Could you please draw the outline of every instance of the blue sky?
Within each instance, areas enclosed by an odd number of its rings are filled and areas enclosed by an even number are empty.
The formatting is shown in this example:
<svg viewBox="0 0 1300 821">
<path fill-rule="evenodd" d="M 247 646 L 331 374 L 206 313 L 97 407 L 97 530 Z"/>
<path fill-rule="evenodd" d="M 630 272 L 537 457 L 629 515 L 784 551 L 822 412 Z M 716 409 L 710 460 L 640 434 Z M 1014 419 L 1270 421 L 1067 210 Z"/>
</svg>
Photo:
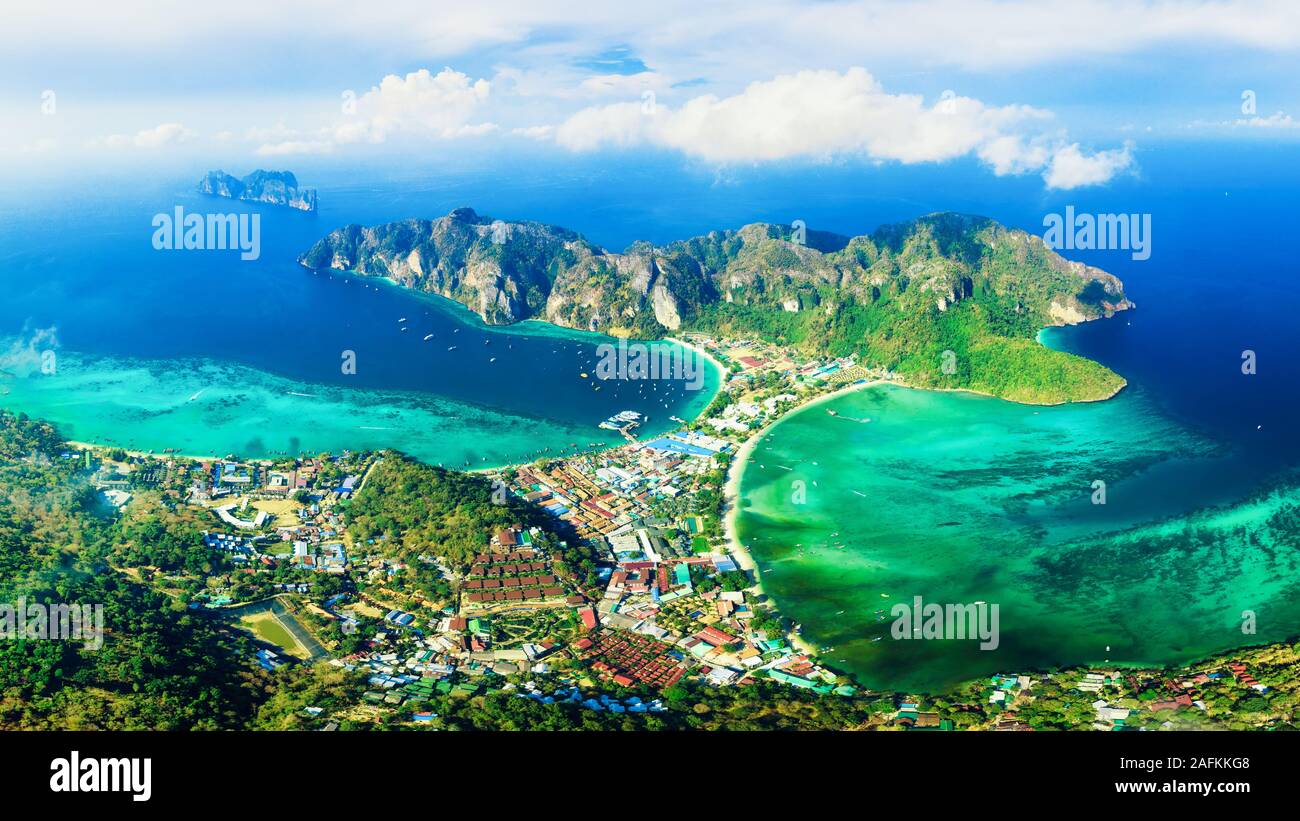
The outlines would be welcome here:
<svg viewBox="0 0 1300 821">
<path fill-rule="evenodd" d="M 1140 171 L 1142 144 L 1170 140 L 1296 140 L 1300 135 L 1300 7 L 1293 3 L 928 0 L 921 2 L 550 2 L 245 2 L 177 4 L 129 2 L 46 3 L 8 11 L 0 35 L 0 170 L 34 171 L 198 161 L 235 167 L 404 163 L 412 157 L 491 153 L 633 157 L 643 152 L 721 168 L 807 161 L 917 164 L 972 160 L 995 176 L 1034 176 L 1050 191 L 1099 186 Z"/>
</svg>

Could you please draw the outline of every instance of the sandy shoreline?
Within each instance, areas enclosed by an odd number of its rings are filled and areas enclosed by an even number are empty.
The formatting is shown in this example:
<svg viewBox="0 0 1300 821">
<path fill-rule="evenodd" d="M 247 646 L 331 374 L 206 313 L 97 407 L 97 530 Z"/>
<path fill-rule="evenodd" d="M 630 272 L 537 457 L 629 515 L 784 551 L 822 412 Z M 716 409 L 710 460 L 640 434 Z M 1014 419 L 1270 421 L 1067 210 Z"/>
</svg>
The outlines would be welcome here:
<svg viewBox="0 0 1300 821">
<path fill-rule="evenodd" d="M 704 348 L 700 346 L 677 337 L 665 337 L 666 341 L 672 342 L 694 352 L 709 361 L 718 370 L 719 376 L 718 391 L 720 393 L 728 378 L 730 373 L 728 368 Z"/>
<path fill-rule="evenodd" d="M 214 455 L 171 453 L 162 453 L 133 449 L 111 444 L 95 443 L 73 440 L 66 440 L 66 445 L 80 450 L 103 451 L 121 450 L 129 456 L 145 458 L 162 459 L 178 458 L 199 461 L 224 461 L 226 457 Z M 274 459 L 251 459 L 252 462 L 274 462 Z"/>
<path fill-rule="evenodd" d="M 738 449 L 728 467 L 727 477 L 723 490 L 723 530 L 728 549 L 740 567 L 752 573 L 755 583 L 751 589 L 767 598 L 762 586 L 761 571 L 749 550 L 738 538 L 737 519 L 740 507 L 740 485 L 746 465 L 758 442 L 772 427 L 791 416 L 842 395 L 881 384 L 891 384 L 887 380 L 875 379 L 864 382 L 856 382 L 814 397 L 803 403 L 788 410 L 779 417 L 752 434 Z M 792 632 L 787 635 L 787 640 L 797 648 L 812 655 L 817 655 L 817 650 L 799 635 Z M 768 601 L 777 610 L 775 604 Z"/>
<path fill-rule="evenodd" d="M 191 454 L 175 452 L 171 453 L 141 450 L 109 443 L 98 443 L 75 440 L 67 440 L 66 444 L 80 450 L 120 450 L 133 457 L 164 459 L 177 458 L 198 461 L 224 461 L 227 456 L 212 454 Z M 728 369 L 716 358 L 699 346 L 678 338 L 665 338 L 670 341 L 696 353 L 710 362 L 718 370 L 719 380 L 714 396 L 720 391 L 729 374 Z M 469 468 L 465 473 L 486 473 L 523 467 L 533 464 L 536 459 L 525 462 Z M 582 453 L 595 453 L 624 446 L 623 442 L 612 442 L 607 445 L 592 449 L 584 448 Z M 565 328 L 537 320 L 537 324 L 579 335 L 586 333 Z M 245 461 L 272 463 L 283 457 L 260 457 L 241 459 Z M 556 458 L 566 458 L 576 454 L 557 454 Z M 399 283 L 391 282 L 396 287 L 401 287 Z M 451 301 L 439 296 L 440 300 Z M 669 428 L 666 433 L 677 428 Z"/>
</svg>

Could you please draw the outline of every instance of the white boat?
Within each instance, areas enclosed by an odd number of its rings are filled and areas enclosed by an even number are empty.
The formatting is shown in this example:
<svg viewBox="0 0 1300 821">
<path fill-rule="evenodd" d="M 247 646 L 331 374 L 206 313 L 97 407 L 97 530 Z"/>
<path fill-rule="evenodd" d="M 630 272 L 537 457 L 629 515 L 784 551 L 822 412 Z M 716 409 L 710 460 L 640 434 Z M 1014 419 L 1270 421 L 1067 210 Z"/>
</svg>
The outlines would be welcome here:
<svg viewBox="0 0 1300 821">
<path fill-rule="evenodd" d="M 423 338 L 423 341 L 428 341 L 433 338 L 434 334 L 430 333 Z"/>
<path fill-rule="evenodd" d="M 642 414 L 635 411 L 626 410 L 615 414 L 599 424 L 600 428 L 612 430 L 620 430 L 630 425 L 638 425 L 649 419 Z"/>
</svg>

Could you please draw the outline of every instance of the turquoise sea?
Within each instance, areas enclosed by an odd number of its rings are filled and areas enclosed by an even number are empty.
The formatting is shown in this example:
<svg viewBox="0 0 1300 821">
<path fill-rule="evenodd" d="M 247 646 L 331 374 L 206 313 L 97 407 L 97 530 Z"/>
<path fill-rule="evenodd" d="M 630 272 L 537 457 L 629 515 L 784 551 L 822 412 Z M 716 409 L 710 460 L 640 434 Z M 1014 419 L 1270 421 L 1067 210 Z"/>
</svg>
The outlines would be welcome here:
<svg viewBox="0 0 1300 821">
<path fill-rule="evenodd" d="M 1031 407 L 973 395 L 875 386 L 795 414 L 768 431 L 743 477 L 739 535 L 753 550 L 767 592 L 837 667 L 878 688 L 932 690 L 991 674 L 1074 665 L 1174 664 L 1223 650 L 1300 636 L 1300 381 L 1300 332 L 1291 297 L 1300 269 L 1287 237 L 1295 235 L 1297 214 L 1287 203 L 1300 171 L 1284 154 L 1241 145 L 1204 149 L 1172 145 L 1144 154 L 1141 178 L 1102 189 L 1004 204 L 999 219 L 1028 228 L 1070 203 L 1080 211 L 1149 213 L 1153 227 L 1153 256 L 1141 262 L 1120 251 L 1094 251 L 1067 255 L 1119 275 L 1137 308 L 1108 319 L 1041 333 L 1043 343 L 1101 361 L 1128 379 L 1128 387 L 1109 401 L 1053 408 Z M 966 640 L 892 640 L 881 613 L 916 596 L 937 604 L 998 604 L 1001 646 L 989 652 Z M 1105 483 L 1105 504 L 1093 504 L 1098 480 Z M 797 504 L 793 481 L 805 481 L 806 493 Z M 1242 371 L 1248 351 L 1257 366 L 1252 374 Z"/>
<path fill-rule="evenodd" d="M 600 338 L 533 323 L 488 329 L 461 307 L 373 281 L 310 274 L 293 262 L 312 242 L 340 225 L 437 216 L 464 205 L 490 216 L 562 224 L 615 251 L 640 238 L 660 243 L 752 222 L 804 220 L 810 228 L 853 234 L 941 209 L 981 214 L 1033 232 L 1060 211 L 1150 213 L 1153 230 L 1149 260 L 1114 251 L 1073 252 L 1069 256 L 1120 275 L 1137 309 L 1107 320 L 1043 334 L 1044 342 L 1102 361 L 1129 380 L 1129 388 L 1107 403 L 1036 409 L 976 396 L 875 388 L 836 399 L 837 418 L 814 407 L 770 430 L 743 479 L 742 537 L 753 545 L 767 591 L 834 663 L 875 687 L 929 689 L 992 672 L 1081 663 L 1169 663 L 1234 646 L 1300 634 L 1296 563 L 1300 542 L 1294 474 L 1300 463 L 1300 327 L 1293 306 L 1300 265 L 1289 240 L 1300 228 L 1293 201 L 1300 174 L 1290 146 L 1144 142 L 1137 174 L 1088 190 L 1046 192 L 1037 176 L 996 178 L 974 162 L 915 166 L 803 163 L 761 168 L 706 168 L 668 158 L 482 158 L 455 167 L 432 160 L 397 169 L 305 163 L 292 170 L 320 191 L 321 212 L 311 215 L 200 198 L 192 188 L 207 167 L 164 168 L 128 179 L 102 174 L 0 191 L 0 405 L 58 421 L 70 437 L 157 450 L 250 455 L 389 445 L 450 466 L 485 466 L 620 440 L 595 425 L 619 409 L 649 412 L 651 431 L 698 412 L 714 393 L 715 373 L 701 391 L 625 384 L 596 392 L 587 379 Z M 958 642 L 881 642 L 877 611 L 914 594 L 933 602 L 999 602 L 1003 637 L 997 652 Z M 257 262 L 239 262 L 237 252 L 157 252 L 150 246 L 152 216 L 180 207 L 262 213 L 262 254 Z M 794 472 L 809 483 L 803 504 L 792 504 Z M 357 352 L 357 375 L 339 373 L 344 350 Z M 1241 632 L 1243 609 L 1257 613 L 1257 633 Z M 1106 505 L 1090 503 L 1096 480 L 1107 482 Z M 39 370 L 46 349 L 57 354 L 57 374 Z M 1244 351 L 1257 354 L 1257 374 L 1241 373 Z"/>
<path fill-rule="evenodd" d="M 930 690 L 987 674 L 1084 663 L 1160 664 L 1186 660 L 1242 644 L 1286 639 L 1300 624 L 1300 495 L 1293 476 L 1276 478 L 1245 494 L 1217 481 L 1239 467 L 1230 451 L 1170 421 L 1139 388 L 1100 404 L 1037 408 L 974 395 L 879 386 L 865 388 L 810 407 L 781 421 L 759 442 L 742 478 L 738 535 L 756 557 L 765 589 L 834 665 L 873 687 Z M 980 650 L 976 641 L 892 639 L 890 607 L 916 598 L 939 604 L 985 602 L 999 606 L 1000 644 L 995 650 Z M 1241 630 L 1243 610 L 1257 613 L 1258 633 L 1245 636 Z M 1097 480 L 1105 483 L 1105 503 L 1095 504 Z"/>
<path fill-rule="evenodd" d="M 635 409 L 649 418 L 637 433 L 646 435 L 672 428 L 671 416 L 694 417 L 711 399 L 719 382 L 715 367 L 700 357 L 705 379 L 595 380 L 598 346 L 612 339 L 534 321 L 491 327 L 457 303 L 371 278 L 310 272 L 296 264 L 296 256 L 334 227 L 356 221 L 370 223 L 412 215 L 437 216 L 449 209 L 413 202 L 394 206 L 386 190 L 330 192 L 319 215 L 251 205 L 192 194 L 187 179 L 130 190 L 71 206 L 60 197 L 10 213 L 0 234 L 0 281 L 8 295 L 0 310 L 0 405 L 56 422 L 68 438 L 144 450 L 251 457 L 391 446 L 436 464 L 480 468 L 621 443 L 621 435 L 596 427 L 614 412 Z M 250 211 L 261 215 L 261 258 L 244 262 L 237 251 L 157 251 L 151 246 L 151 216 L 178 206 L 190 213 Z M 355 359 L 355 373 L 344 373 L 344 358 Z M 47 350 L 54 353 L 54 368 L 42 367 Z"/>
</svg>

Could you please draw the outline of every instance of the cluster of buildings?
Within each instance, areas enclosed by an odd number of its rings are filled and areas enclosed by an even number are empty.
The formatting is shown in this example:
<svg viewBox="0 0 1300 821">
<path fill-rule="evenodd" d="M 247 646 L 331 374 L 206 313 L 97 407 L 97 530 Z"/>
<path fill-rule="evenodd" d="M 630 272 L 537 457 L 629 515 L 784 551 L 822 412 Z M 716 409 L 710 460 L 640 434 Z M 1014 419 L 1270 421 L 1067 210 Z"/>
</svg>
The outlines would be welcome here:
<svg viewBox="0 0 1300 821">
<path fill-rule="evenodd" d="M 347 567 L 347 556 L 343 543 L 322 544 L 315 546 L 305 541 L 298 540 L 293 543 L 293 564 L 301 570 L 324 572 L 339 574 L 344 573 Z"/>
<path fill-rule="evenodd" d="M 618 562 L 593 613 L 600 628 L 574 646 L 593 667 L 616 683 L 661 684 L 693 671 L 715 685 L 730 685 L 763 676 L 791 685 L 823 692 L 853 692 L 837 685 L 837 676 L 788 643 L 784 636 L 753 627 L 755 614 L 749 599 L 750 580 L 739 572 L 734 560 L 721 553 L 686 558 L 638 557 Z"/>
<path fill-rule="evenodd" d="M 364 458 L 354 459 L 352 452 L 345 451 L 339 457 L 311 457 L 295 460 L 291 468 L 269 461 L 207 460 L 199 461 L 191 476 L 190 501 L 207 502 L 233 496 L 270 500 L 287 498 L 303 490 L 325 500 L 348 499 L 357 487 L 366 462 Z"/>
<path fill-rule="evenodd" d="M 532 545 L 532 533 L 516 526 L 498 532 L 492 539 L 493 552 L 478 554 L 461 583 L 462 605 L 485 607 L 497 604 L 511 604 L 532 603 L 566 598 L 566 591 L 559 578 L 554 572 L 549 557 Z"/>
<path fill-rule="evenodd" d="M 399 706 L 446 694 L 472 695 L 488 689 L 507 688 L 505 677 L 522 672 L 549 674 L 550 668 L 545 659 L 561 649 L 558 643 L 543 641 L 527 641 L 510 648 L 493 648 L 490 617 L 470 617 L 440 613 L 424 621 L 414 614 L 392 609 L 385 617 L 385 630 L 377 633 L 364 650 L 345 657 L 333 659 L 330 663 L 350 670 L 368 671 L 370 689 L 364 696 L 371 705 Z M 344 607 L 330 612 L 336 618 L 355 619 Z"/>
<path fill-rule="evenodd" d="M 714 469 L 713 455 L 731 449 L 729 442 L 696 433 L 683 433 L 555 462 L 548 467 L 526 466 L 518 468 L 509 480 L 510 489 L 524 499 L 539 506 L 573 527 L 581 538 L 599 542 L 610 536 L 627 531 L 628 526 L 652 516 L 658 504 L 690 492 L 702 476 Z"/>
<path fill-rule="evenodd" d="M 537 682 L 528 681 L 514 694 L 518 697 L 527 698 L 546 704 L 561 703 L 576 704 L 586 709 L 616 713 L 655 713 L 664 712 L 666 708 L 660 699 L 645 701 L 635 695 L 619 698 L 604 694 L 597 696 L 584 696 L 577 687 L 561 688 L 548 693 Z"/>
</svg>

